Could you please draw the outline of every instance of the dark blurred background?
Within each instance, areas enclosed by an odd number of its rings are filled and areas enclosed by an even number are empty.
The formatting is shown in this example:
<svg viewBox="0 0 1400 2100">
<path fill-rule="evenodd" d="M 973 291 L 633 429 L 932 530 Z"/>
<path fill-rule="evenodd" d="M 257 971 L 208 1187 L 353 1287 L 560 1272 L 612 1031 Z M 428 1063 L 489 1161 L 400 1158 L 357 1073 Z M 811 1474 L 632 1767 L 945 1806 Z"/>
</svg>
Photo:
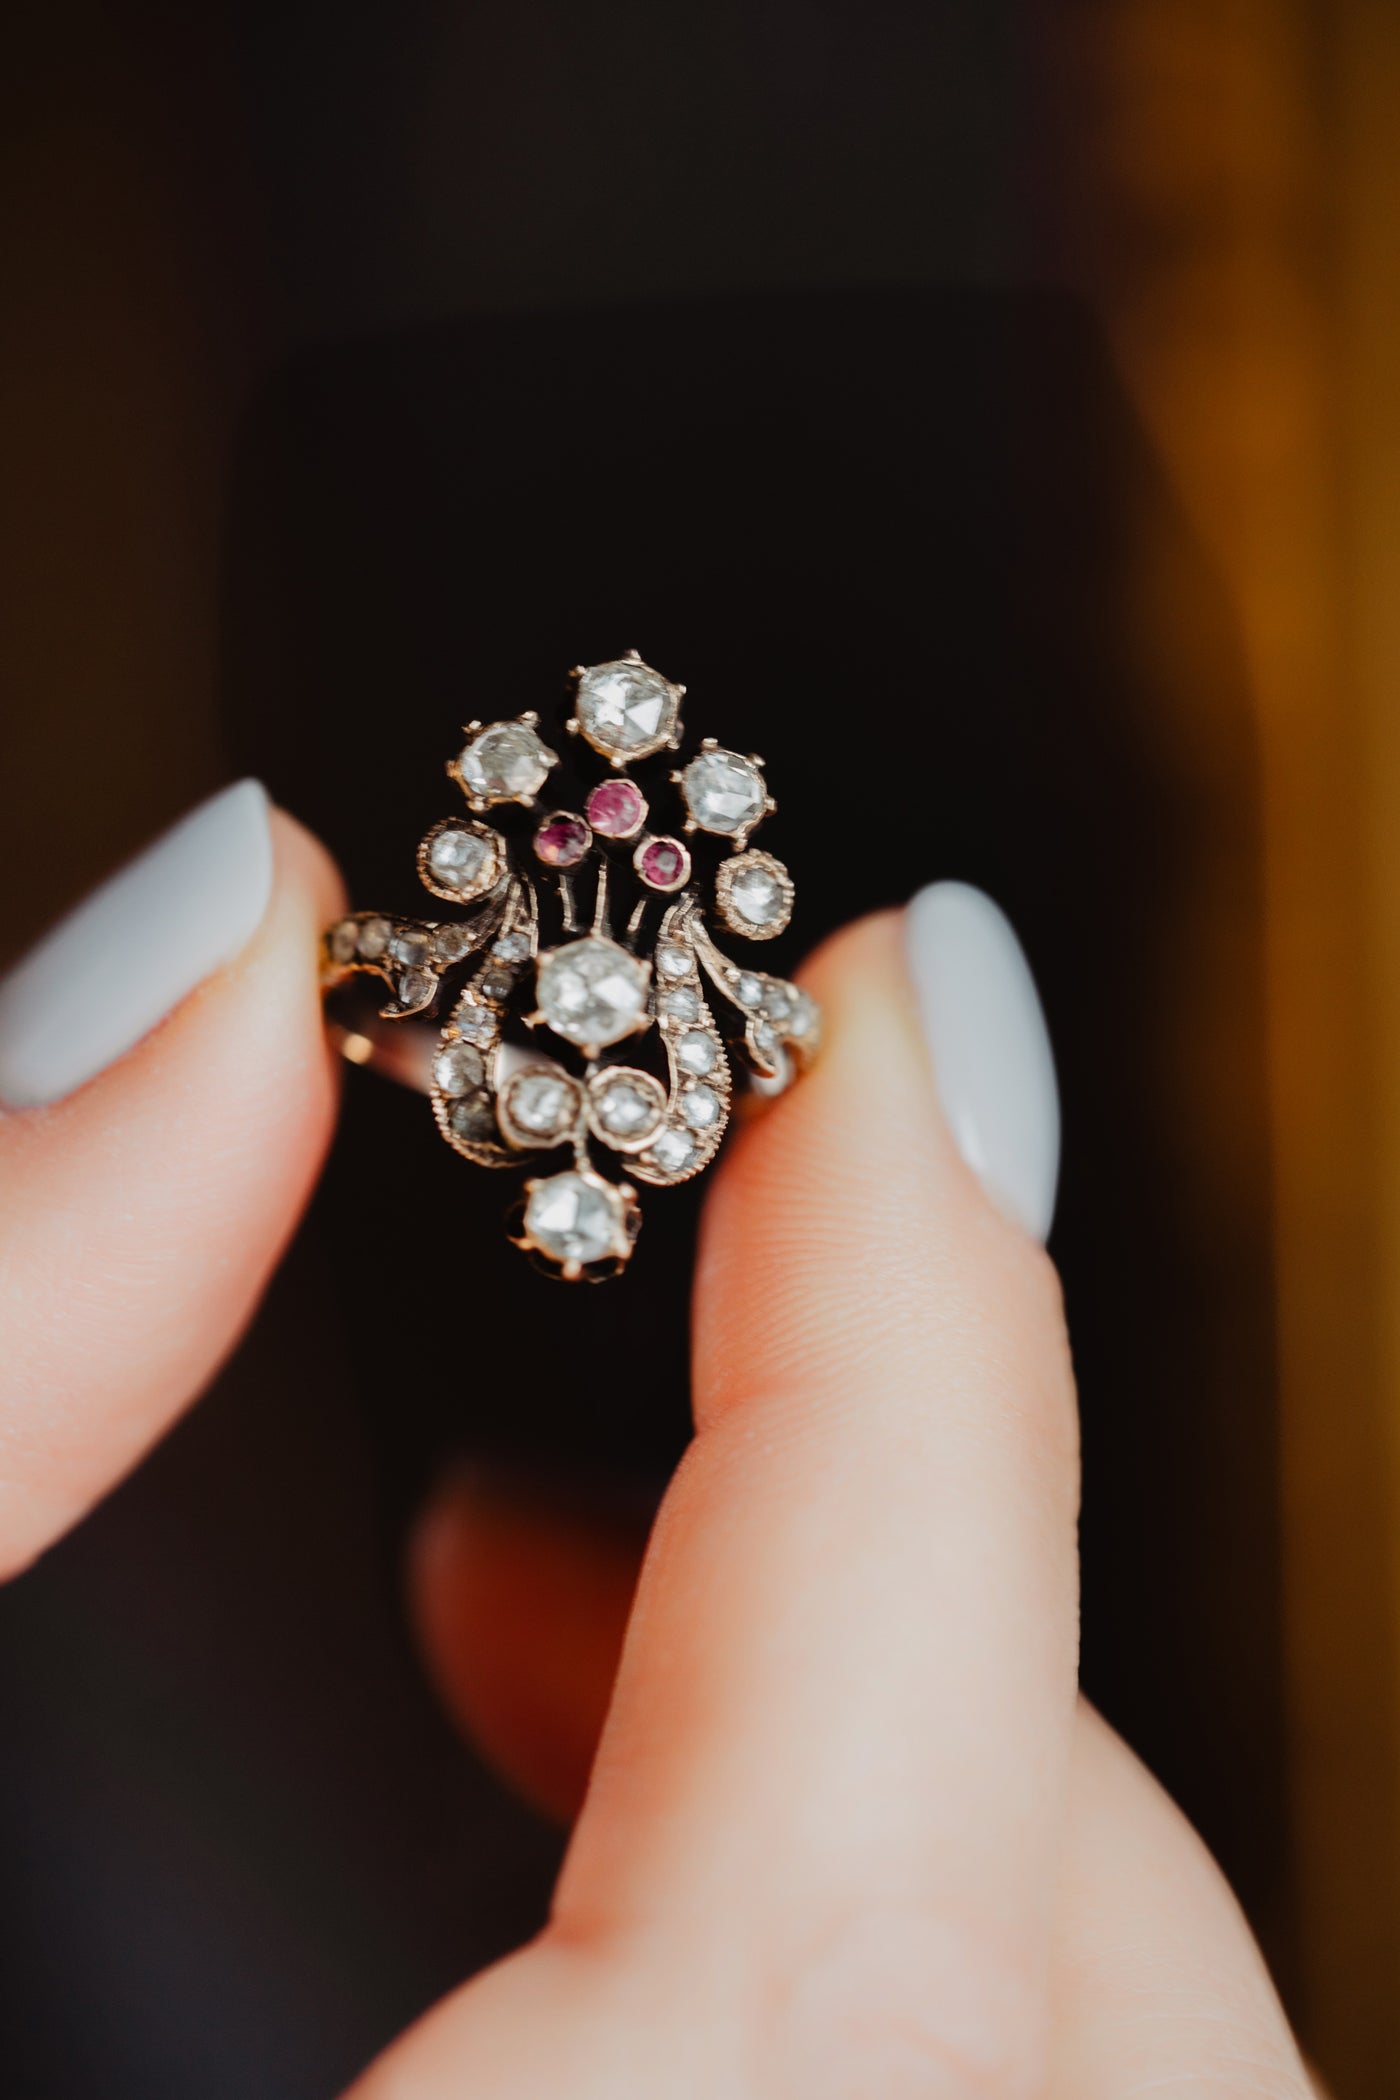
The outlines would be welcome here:
<svg viewBox="0 0 1400 2100">
<path fill-rule="evenodd" d="M 355 899 L 413 908 L 412 843 L 445 808 L 440 766 L 467 716 L 554 702 L 566 667 L 634 646 L 689 687 L 706 729 L 766 753 L 800 905 L 784 961 L 842 919 L 947 874 L 984 884 L 1011 911 L 1040 977 L 1061 1067 L 1067 1154 L 1054 1248 L 1067 1288 L 1085 1418 L 1085 1684 L 1191 1813 L 1231 1874 L 1339 2100 L 1400 2091 L 1400 1788 L 1394 1519 L 1400 1350 L 1382 1284 L 1400 1207 L 1391 1159 L 1396 752 L 1387 493 L 1400 487 L 1388 269 L 1400 28 L 1385 7 L 764 0 L 744 5 L 67 6 L 59 0 L 13 26 L 4 89 L 1 863 L 6 958 L 114 861 L 221 778 L 255 770 L 340 856 Z M 616 1291 L 555 1292 L 500 1241 L 501 1184 L 451 1159 L 420 1102 L 355 1082 L 325 1186 L 249 1340 L 193 1415 L 99 1513 L 0 1599 L 0 2022 L 9 2092 L 58 2100 L 295 2100 L 331 2093 L 426 2002 L 539 1921 L 559 1845 L 458 1743 L 419 1674 L 400 1602 L 402 1538 L 428 1484 L 456 1454 L 489 1451 L 654 1497 L 686 1436 L 686 1296 L 695 1200 L 655 1199 L 631 1274 Z M 856 888 L 837 875 L 831 829 L 853 815 L 876 850 Z M 865 753 L 900 753 L 898 796 L 870 796 Z M 624 1392 L 596 1373 L 622 1340 L 639 1373 Z M 407 1316 L 424 1303 L 449 1309 L 425 1343 Z"/>
</svg>

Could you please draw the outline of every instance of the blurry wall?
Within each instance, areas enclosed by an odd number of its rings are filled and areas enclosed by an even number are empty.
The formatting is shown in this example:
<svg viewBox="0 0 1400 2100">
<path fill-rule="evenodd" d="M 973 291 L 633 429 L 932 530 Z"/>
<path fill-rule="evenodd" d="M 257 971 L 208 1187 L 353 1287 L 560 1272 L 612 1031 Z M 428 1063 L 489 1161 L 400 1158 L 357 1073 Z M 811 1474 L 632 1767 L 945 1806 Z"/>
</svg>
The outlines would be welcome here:
<svg viewBox="0 0 1400 2100">
<path fill-rule="evenodd" d="M 1067 173 L 1064 266 L 1102 313 L 1125 381 L 1199 536 L 1227 580 L 1249 669 L 1263 795 L 1270 1093 L 1279 1356 L 1280 1482 L 1297 1920 L 1308 2035 L 1341 2092 L 1392 2092 L 1400 2059 L 1400 1092 L 1400 605 L 1395 586 L 1400 510 L 1400 310 L 1393 248 L 1400 210 L 1400 12 L 1383 0 L 1328 0 L 1316 6 L 1265 0 L 1127 2 L 1065 11 L 1065 110 L 1074 114 L 1057 159 Z M 1214 725 L 1189 707 L 1192 621 L 1162 548 L 1139 548 L 1141 646 L 1179 667 L 1184 730 L 1209 768 Z M 1208 1034 L 1193 1030 L 1183 1070 L 1207 1144 L 1202 1171 L 1229 1180 L 1234 1104 L 1212 1068 Z M 1183 937 L 1206 945 L 1228 933 L 1228 906 L 1213 896 Z"/>
</svg>

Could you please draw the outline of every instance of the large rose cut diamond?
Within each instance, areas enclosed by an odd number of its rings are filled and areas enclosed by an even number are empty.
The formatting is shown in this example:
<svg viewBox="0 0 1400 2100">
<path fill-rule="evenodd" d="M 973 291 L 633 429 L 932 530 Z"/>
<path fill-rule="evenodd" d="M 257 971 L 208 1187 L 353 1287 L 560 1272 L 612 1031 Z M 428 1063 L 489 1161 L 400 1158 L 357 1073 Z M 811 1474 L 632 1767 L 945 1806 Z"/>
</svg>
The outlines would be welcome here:
<svg viewBox="0 0 1400 2100">
<path fill-rule="evenodd" d="M 566 1040 L 590 1051 L 616 1043 L 637 1030 L 645 1013 L 648 984 L 648 967 L 613 941 L 591 935 L 553 951 L 540 959 L 537 978 L 538 1010 L 551 1029 Z"/>
<path fill-rule="evenodd" d="M 575 709 L 577 723 L 587 741 L 599 752 L 622 763 L 649 756 L 673 740 L 676 731 L 680 690 L 642 662 L 624 659 L 585 668 L 579 676 Z"/>
<path fill-rule="evenodd" d="M 590 1174 L 568 1171 L 535 1183 L 530 1190 L 524 1221 L 528 1239 L 548 1257 L 563 1264 L 583 1266 L 610 1257 L 625 1258 L 628 1251 L 624 1200 L 620 1189 Z"/>
</svg>

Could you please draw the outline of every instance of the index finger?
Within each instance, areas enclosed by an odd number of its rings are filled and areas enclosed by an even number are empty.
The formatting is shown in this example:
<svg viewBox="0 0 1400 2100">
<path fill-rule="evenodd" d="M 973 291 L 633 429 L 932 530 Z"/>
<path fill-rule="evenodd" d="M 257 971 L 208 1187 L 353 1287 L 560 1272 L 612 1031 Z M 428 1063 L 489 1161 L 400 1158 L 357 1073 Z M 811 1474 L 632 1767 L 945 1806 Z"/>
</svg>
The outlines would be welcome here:
<svg viewBox="0 0 1400 2100">
<path fill-rule="evenodd" d="M 1077 1448 L 1072 1380 L 1054 1270 L 1030 1234 L 996 1209 L 961 1155 L 939 1104 L 900 920 L 886 915 L 837 938 L 807 974 L 827 1013 L 829 1046 L 818 1068 L 741 1140 L 710 1203 L 696 1311 L 697 1437 L 665 1501 L 646 1564 L 594 1778 L 560 1887 L 557 1930 L 691 1950 L 686 1967 L 761 2015 L 760 2051 L 795 2094 L 1018 2092 L 1042 2044 L 1049 1935 L 1075 1693 Z M 957 1010 L 931 1017 L 945 1080 L 984 1030 L 982 1074 L 996 1055 L 1048 1070 L 1043 1025 L 1011 930 L 986 901 L 964 891 L 965 906 L 934 917 L 934 953 L 919 956 L 923 988 L 947 976 L 949 924 L 963 957 L 938 996 L 957 993 Z M 1009 1020 L 1028 1035 L 1020 1048 L 990 1039 Z"/>
<path fill-rule="evenodd" d="M 337 1084 L 324 1038 L 316 966 L 318 931 L 339 903 L 338 879 L 321 846 L 247 782 L 206 802 L 69 916 L 0 986 L 0 1553 L 0 1577 L 23 1568 L 134 1464 L 210 1377 L 243 1328 L 308 1194 L 330 1134 Z"/>
</svg>

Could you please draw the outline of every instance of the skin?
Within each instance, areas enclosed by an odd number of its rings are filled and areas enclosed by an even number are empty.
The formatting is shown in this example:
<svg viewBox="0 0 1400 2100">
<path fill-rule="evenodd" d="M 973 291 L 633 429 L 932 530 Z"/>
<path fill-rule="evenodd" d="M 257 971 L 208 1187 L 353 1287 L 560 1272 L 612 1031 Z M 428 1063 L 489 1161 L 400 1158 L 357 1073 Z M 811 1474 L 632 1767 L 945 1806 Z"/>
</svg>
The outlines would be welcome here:
<svg viewBox="0 0 1400 2100">
<path fill-rule="evenodd" d="M 1077 1410 L 1057 1278 L 1045 1254 L 990 1206 L 942 1126 L 903 970 L 896 919 L 884 915 L 840 934 L 804 973 L 827 1012 L 828 1048 L 814 1072 L 734 1141 L 710 1194 L 695 1300 L 695 1436 L 647 1539 L 515 1482 L 454 1478 L 423 1517 L 408 1585 L 427 1664 L 448 1707 L 521 1788 L 574 1824 L 552 1916 L 538 1940 L 429 2011 L 353 2088 L 353 2100 L 605 2100 L 1120 2100 L 1137 2093 L 1289 2100 L 1313 2090 L 1239 1908 L 1195 1836 L 1134 1757 L 1077 1696 Z M 123 1061 L 59 1106 L 0 1119 L 0 1555 L 14 1571 L 58 1537 L 157 1440 L 238 1339 L 313 1183 L 334 1121 L 335 1087 L 315 996 L 315 932 L 339 907 L 339 882 L 316 842 L 280 815 L 275 899 L 250 947 Z"/>
</svg>

